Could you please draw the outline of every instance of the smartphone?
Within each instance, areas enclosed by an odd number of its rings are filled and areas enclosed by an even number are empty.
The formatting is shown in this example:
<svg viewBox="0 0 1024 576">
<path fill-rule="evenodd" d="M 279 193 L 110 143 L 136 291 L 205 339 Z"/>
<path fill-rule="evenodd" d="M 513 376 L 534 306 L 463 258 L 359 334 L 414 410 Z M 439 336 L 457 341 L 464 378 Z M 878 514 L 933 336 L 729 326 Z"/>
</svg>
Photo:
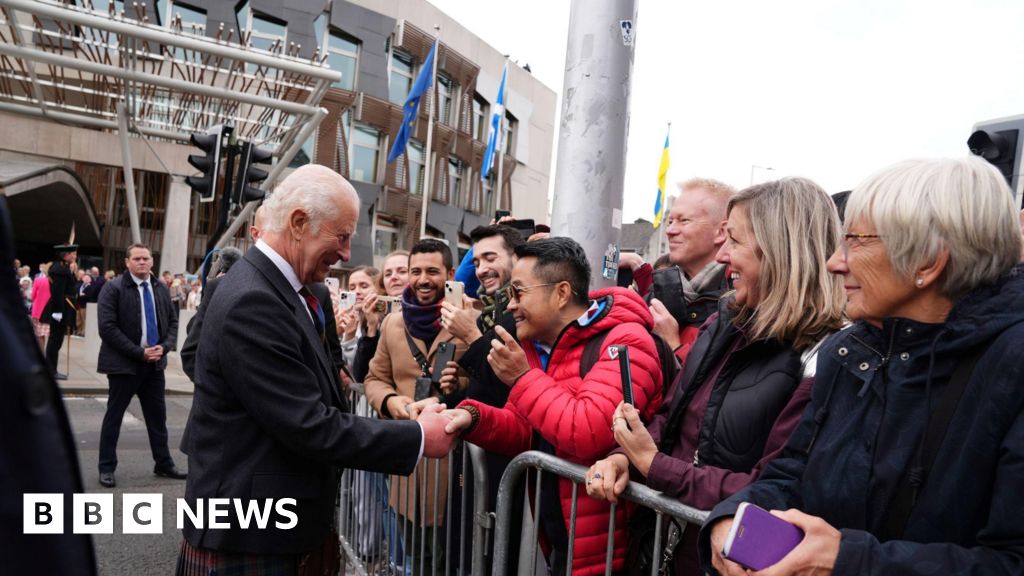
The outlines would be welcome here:
<svg viewBox="0 0 1024 576">
<path fill-rule="evenodd" d="M 677 267 L 673 266 L 654 272 L 650 296 L 661 301 L 671 315 L 681 327 L 693 322 L 688 316 L 682 285 L 681 272 Z"/>
<path fill-rule="evenodd" d="M 434 387 L 431 377 L 418 377 L 415 382 L 414 395 L 414 401 L 419 401 L 431 396 L 433 391 Z"/>
<path fill-rule="evenodd" d="M 400 309 L 400 298 L 387 296 L 378 296 L 374 306 L 375 312 L 383 314 L 389 314 L 395 310 Z"/>
<path fill-rule="evenodd" d="M 803 540 L 804 534 L 801 529 L 771 514 L 766 510 L 750 503 L 743 502 L 739 506 L 723 549 L 723 557 L 755 571 L 764 569 L 777 563 L 783 558 Z"/>
<path fill-rule="evenodd" d="M 447 367 L 448 362 L 453 361 L 456 347 L 454 343 L 450 342 L 441 342 L 438 346 L 435 356 L 434 366 L 432 376 L 433 382 L 439 383 L 442 375 L 442 371 Z"/>
<path fill-rule="evenodd" d="M 609 355 L 613 358 L 618 358 L 620 370 L 621 384 L 624 402 L 635 406 L 633 385 L 631 375 L 628 346 L 624 345 L 614 345 L 609 347 Z"/>
<path fill-rule="evenodd" d="M 326 277 L 324 281 L 325 285 L 329 288 L 330 293 L 333 295 L 337 295 L 340 291 L 340 282 L 338 278 L 330 277 Z"/>
<path fill-rule="evenodd" d="M 499 223 L 500 219 L 507 216 L 510 216 L 510 211 L 506 210 L 496 210 L 494 218 L 495 223 Z"/>
<path fill-rule="evenodd" d="M 535 221 L 532 219 L 517 220 L 511 221 L 504 224 L 517 230 L 523 238 L 524 240 L 535 234 Z"/>
<path fill-rule="evenodd" d="M 463 309 L 463 303 L 464 283 L 457 281 L 445 281 L 445 287 L 444 300 L 459 309 Z"/>
<path fill-rule="evenodd" d="M 354 307 L 356 302 L 356 293 L 352 291 L 343 291 L 338 293 L 339 295 L 339 310 L 346 310 L 350 309 Z"/>
</svg>

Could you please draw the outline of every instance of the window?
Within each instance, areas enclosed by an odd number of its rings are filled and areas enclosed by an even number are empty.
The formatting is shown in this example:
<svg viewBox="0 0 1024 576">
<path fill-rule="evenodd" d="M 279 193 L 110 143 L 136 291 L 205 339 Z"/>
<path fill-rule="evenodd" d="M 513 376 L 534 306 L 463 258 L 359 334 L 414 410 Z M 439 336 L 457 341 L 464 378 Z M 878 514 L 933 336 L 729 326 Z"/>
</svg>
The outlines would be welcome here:
<svg viewBox="0 0 1024 576">
<path fill-rule="evenodd" d="M 240 5 L 236 12 L 238 27 L 241 33 L 249 35 L 249 45 L 253 48 L 266 51 L 277 50 L 283 50 L 286 45 L 287 35 L 287 29 L 284 24 L 275 21 L 266 16 L 252 10 L 247 1 Z M 247 67 L 248 73 L 254 73 L 258 67 L 250 63 Z"/>
<path fill-rule="evenodd" d="M 332 86 L 350 91 L 355 90 L 358 65 L 358 58 L 360 45 L 357 40 L 337 30 L 332 30 L 328 38 L 328 43 L 325 49 L 327 56 L 327 63 L 332 70 L 342 72 L 342 79 Z"/>
<path fill-rule="evenodd" d="M 397 51 L 392 51 L 389 84 L 389 100 L 393 103 L 403 105 L 411 89 L 413 81 L 413 62 L 412 57 L 404 53 Z"/>
<path fill-rule="evenodd" d="M 315 150 L 316 132 L 315 134 L 306 140 L 289 163 L 289 168 L 295 168 L 307 164 L 312 163 L 315 157 Z"/>
<path fill-rule="evenodd" d="M 442 75 L 437 75 L 438 100 L 437 119 L 441 124 L 448 125 L 452 124 L 452 112 L 453 97 L 456 86 L 452 80 Z"/>
<path fill-rule="evenodd" d="M 379 131 L 369 127 L 357 124 L 352 128 L 351 137 L 351 148 L 352 146 L 350 173 L 353 180 L 372 183 L 377 183 L 378 161 L 380 150 L 380 138 Z"/>
<path fill-rule="evenodd" d="M 180 17 L 181 23 L 181 31 L 194 34 L 201 36 L 205 35 L 207 20 L 207 16 L 205 10 L 198 9 L 181 2 L 169 2 L 166 0 L 158 0 L 158 8 L 162 22 L 169 27 L 173 26 L 177 30 L 177 22 Z"/>
<path fill-rule="evenodd" d="M 377 226 L 374 235 L 374 257 L 382 259 L 392 252 L 398 250 L 399 242 L 399 230 L 389 225 L 383 224 L 378 220 Z"/>
<path fill-rule="evenodd" d="M 462 181 L 464 169 L 463 164 L 458 158 L 450 157 L 448 163 L 448 204 L 455 206 L 461 206 L 461 201 Z"/>
<path fill-rule="evenodd" d="M 486 141 L 488 126 L 488 104 L 479 95 L 475 94 L 473 100 L 472 135 L 472 137 L 480 141 Z"/>
<path fill-rule="evenodd" d="M 515 142 L 515 138 L 517 131 L 518 120 L 510 114 L 506 112 L 505 124 L 503 130 L 504 154 L 510 156 L 514 156 Z"/>
<path fill-rule="evenodd" d="M 416 141 L 410 140 L 407 150 L 407 156 L 409 164 L 408 185 L 408 192 L 411 194 L 422 194 L 422 184 L 425 171 L 425 153 L 424 146 Z"/>
<path fill-rule="evenodd" d="M 482 188 L 481 214 L 487 215 L 492 214 L 495 208 L 494 196 L 496 175 L 494 172 L 481 182 Z"/>
</svg>

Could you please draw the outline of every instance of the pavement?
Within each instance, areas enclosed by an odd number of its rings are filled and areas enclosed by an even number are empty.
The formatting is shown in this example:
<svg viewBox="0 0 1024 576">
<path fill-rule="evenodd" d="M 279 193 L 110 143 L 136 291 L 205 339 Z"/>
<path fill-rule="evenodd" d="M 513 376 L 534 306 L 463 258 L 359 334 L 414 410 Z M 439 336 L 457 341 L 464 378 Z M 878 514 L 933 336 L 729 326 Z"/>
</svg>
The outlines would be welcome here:
<svg viewBox="0 0 1024 576">
<path fill-rule="evenodd" d="M 107 376 L 96 372 L 96 357 L 86 357 L 87 349 L 84 338 L 73 336 L 68 344 L 67 340 L 61 350 L 58 368 L 60 372 L 68 374 L 68 380 L 58 382 L 63 396 L 82 396 L 107 395 L 108 391 Z M 168 364 L 165 374 L 167 396 L 191 396 L 194 392 L 194 385 L 182 370 L 180 357 L 177 352 L 169 352 L 168 357 Z"/>
</svg>

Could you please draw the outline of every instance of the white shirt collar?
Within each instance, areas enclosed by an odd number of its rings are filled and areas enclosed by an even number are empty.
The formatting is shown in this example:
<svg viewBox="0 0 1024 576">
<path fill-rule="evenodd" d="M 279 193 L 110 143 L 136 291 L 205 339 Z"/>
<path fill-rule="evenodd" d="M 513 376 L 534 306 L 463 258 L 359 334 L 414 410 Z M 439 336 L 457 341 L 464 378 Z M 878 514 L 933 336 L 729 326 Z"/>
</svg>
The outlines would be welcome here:
<svg viewBox="0 0 1024 576">
<path fill-rule="evenodd" d="M 293 289 L 298 292 L 303 286 L 290 264 L 277 252 L 270 246 L 261 239 L 256 242 L 255 247 L 268 257 L 272 262 L 281 272 L 285 277 Z"/>
<path fill-rule="evenodd" d="M 130 273 L 130 275 L 135 283 L 136 283 L 137 287 L 141 287 L 142 282 L 148 282 L 150 278 L 142 278 L 138 277 L 133 274 Z"/>
</svg>

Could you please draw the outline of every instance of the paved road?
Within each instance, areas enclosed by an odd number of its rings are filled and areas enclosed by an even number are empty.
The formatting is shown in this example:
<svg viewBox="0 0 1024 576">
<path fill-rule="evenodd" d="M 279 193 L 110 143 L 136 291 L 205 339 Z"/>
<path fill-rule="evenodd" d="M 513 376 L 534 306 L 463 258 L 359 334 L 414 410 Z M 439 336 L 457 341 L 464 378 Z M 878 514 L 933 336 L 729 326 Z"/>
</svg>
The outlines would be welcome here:
<svg viewBox="0 0 1024 576">
<path fill-rule="evenodd" d="M 97 465 L 101 425 L 106 405 L 106 396 L 64 397 L 65 402 L 78 445 L 78 451 L 86 491 L 92 493 L 114 493 L 115 517 L 114 534 L 94 535 L 99 571 L 100 576 L 163 576 L 173 574 L 181 538 L 180 531 L 176 529 L 175 506 L 176 499 L 184 496 L 185 481 L 157 477 L 152 473 L 153 461 L 140 405 L 134 398 L 123 423 L 117 452 L 119 463 L 116 473 L 117 485 L 114 489 L 103 488 L 98 482 Z M 163 535 L 127 535 L 121 533 L 121 496 L 122 492 L 135 493 L 163 493 Z M 180 468 L 187 468 L 187 459 L 178 449 L 181 437 L 192 403 L 192 396 L 168 396 L 167 401 L 168 428 L 172 455 Z"/>
</svg>

